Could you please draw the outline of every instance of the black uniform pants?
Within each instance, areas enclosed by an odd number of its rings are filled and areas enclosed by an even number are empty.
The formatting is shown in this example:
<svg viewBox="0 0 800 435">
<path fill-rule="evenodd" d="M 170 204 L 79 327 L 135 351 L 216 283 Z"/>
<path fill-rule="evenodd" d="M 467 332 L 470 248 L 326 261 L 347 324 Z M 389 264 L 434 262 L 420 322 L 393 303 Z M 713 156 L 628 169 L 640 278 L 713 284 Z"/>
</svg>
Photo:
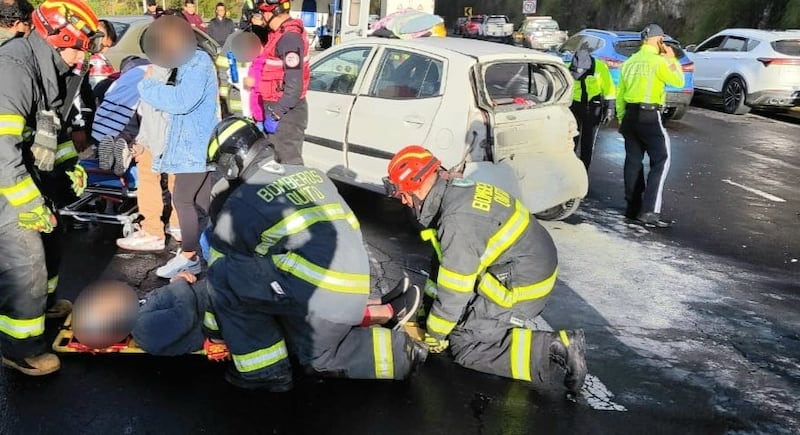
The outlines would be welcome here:
<svg viewBox="0 0 800 435">
<path fill-rule="evenodd" d="M 570 108 L 577 122 L 579 135 L 574 138 L 576 153 L 584 164 L 587 170 L 590 165 L 602 114 L 602 102 L 598 100 L 593 100 L 586 103 L 574 101 Z"/>
<path fill-rule="evenodd" d="M 329 321 L 313 314 L 305 313 L 307 304 L 276 292 L 267 279 L 263 286 L 237 286 L 224 277 L 226 273 L 215 271 L 226 266 L 228 258 L 221 258 L 214 263 L 210 271 L 211 300 L 217 325 L 231 353 L 236 368 L 243 379 L 255 382 L 291 375 L 290 354 L 294 356 L 304 368 L 316 374 L 355 379 L 406 379 L 412 370 L 412 340 L 405 332 L 379 327 L 357 327 Z M 269 273 L 279 274 L 277 270 Z"/>
<path fill-rule="evenodd" d="M 302 146 L 304 141 L 304 137 L 308 122 L 308 106 L 306 100 L 302 99 L 294 108 L 281 117 L 280 123 L 276 134 L 269 136 L 269 140 L 273 144 L 277 162 L 285 164 L 303 164 L 302 155 Z M 264 107 L 273 107 L 277 103 L 271 102 L 267 102 Z"/>
<path fill-rule="evenodd" d="M 558 333 L 547 331 L 535 330 L 533 320 L 542 310 L 546 302 L 546 298 L 511 309 L 503 308 L 477 294 L 468 307 L 465 315 L 449 336 L 450 348 L 456 362 L 464 367 L 485 373 L 541 384 L 548 382 L 559 374 L 563 375 L 563 370 L 550 360 L 550 347 L 554 340 L 558 340 Z"/>
<path fill-rule="evenodd" d="M 626 156 L 624 166 L 625 197 L 627 202 L 626 216 L 632 219 L 642 213 L 648 212 L 661 213 L 662 201 L 664 184 L 669 170 L 671 153 L 669 137 L 664 127 L 660 110 L 642 109 L 637 104 L 628 104 L 620 129 L 625 141 Z M 645 182 L 643 162 L 645 152 L 649 157 L 650 169 Z"/>
<path fill-rule="evenodd" d="M 4 356 L 14 359 L 20 359 L 45 353 L 47 347 L 43 336 L 44 328 L 44 314 L 47 296 L 47 272 L 45 262 L 45 254 L 41 236 L 38 232 L 22 229 L 15 221 L 0 227 L 0 245 L 3 251 L 0 257 L 0 350 Z"/>
</svg>

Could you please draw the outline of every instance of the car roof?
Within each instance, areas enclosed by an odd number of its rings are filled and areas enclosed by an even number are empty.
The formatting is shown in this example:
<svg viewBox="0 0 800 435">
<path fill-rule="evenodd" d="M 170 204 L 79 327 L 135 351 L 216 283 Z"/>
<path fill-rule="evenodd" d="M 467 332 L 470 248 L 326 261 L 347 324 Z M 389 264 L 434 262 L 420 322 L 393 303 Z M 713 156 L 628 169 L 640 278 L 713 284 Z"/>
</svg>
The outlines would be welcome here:
<svg viewBox="0 0 800 435">
<path fill-rule="evenodd" d="M 111 22 L 116 22 L 126 24 L 131 24 L 142 21 L 152 21 L 153 19 L 152 17 L 144 15 L 132 15 L 128 16 L 119 16 L 101 17 L 101 19 L 107 20 Z"/>
<path fill-rule="evenodd" d="M 605 30 L 595 29 L 583 29 L 576 34 L 592 34 L 595 36 L 604 36 L 610 38 L 630 40 L 636 39 L 637 40 L 641 39 L 641 33 L 636 31 Z M 669 35 L 665 35 L 665 39 L 669 41 L 677 41 Z"/>
<path fill-rule="evenodd" d="M 733 28 L 729 29 L 726 29 L 718 33 L 718 35 L 729 35 L 740 36 L 749 38 L 769 40 L 792 39 L 800 38 L 800 31 L 796 30 L 766 30 L 742 28 Z"/>
<path fill-rule="evenodd" d="M 562 61 L 559 57 L 529 49 L 510 45 L 462 38 L 440 37 L 426 37 L 410 40 L 370 37 L 365 40 L 385 46 L 417 48 L 427 48 L 434 52 L 447 51 L 465 57 L 470 57 L 482 62 L 494 60 L 510 56 L 551 61 Z M 362 42 L 366 39 L 359 39 L 346 42 L 348 44 Z"/>
</svg>

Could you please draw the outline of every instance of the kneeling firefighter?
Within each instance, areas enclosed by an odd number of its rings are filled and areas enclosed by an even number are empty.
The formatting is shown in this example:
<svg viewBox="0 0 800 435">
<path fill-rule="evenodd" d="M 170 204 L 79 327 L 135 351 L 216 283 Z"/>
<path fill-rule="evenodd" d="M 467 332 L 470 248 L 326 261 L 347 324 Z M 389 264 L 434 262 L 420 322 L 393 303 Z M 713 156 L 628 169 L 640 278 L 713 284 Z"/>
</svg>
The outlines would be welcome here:
<svg viewBox="0 0 800 435">
<path fill-rule="evenodd" d="M 557 277 L 557 252 L 550 235 L 531 215 L 521 202 L 495 186 L 457 177 L 442 169 L 440 161 L 422 146 L 408 146 L 397 153 L 390 162 L 384 184 L 390 197 L 398 198 L 414 211 L 420 224 L 427 229 L 422 232 L 423 239 L 432 242 L 435 253 L 432 280 L 426 287 L 426 294 L 435 298 L 426 321 L 426 343 L 432 353 L 442 352 L 449 346 L 458 364 L 474 370 L 531 382 L 543 382 L 559 369 L 567 372 L 563 382 L 571 395 L 579 393 L 587 372 L 584 354 L 584 334 L 582 330 L 552 332 L 532 330 L 534 318 L 542 312 Z"/>
<path fill-rule="evenodd" d="M 226 374 L 226 380 L 235 385 L 247 389 L 263 388 L 274 392 L 288 391 L 293 385 L 289 353 L 293 354 L 308 374 L 363 379 L 404 379 L 427 356 L 427 350 L 404 332 L 380 327 L 352 327 L 362 321 L 370 291 L 369 263 L 358 221 L 333 184 L 322 172 L 299 165 L 278 164 L 269 142 L 252 122 L 236 118 L 221 121 L 213 134 L 208 155 L 224 178 L 214 190 L 211 212 L 213 222 L 209 274 L 211 298 L 216 323 L 231 352 L 235 367 Z"/>
</svg>

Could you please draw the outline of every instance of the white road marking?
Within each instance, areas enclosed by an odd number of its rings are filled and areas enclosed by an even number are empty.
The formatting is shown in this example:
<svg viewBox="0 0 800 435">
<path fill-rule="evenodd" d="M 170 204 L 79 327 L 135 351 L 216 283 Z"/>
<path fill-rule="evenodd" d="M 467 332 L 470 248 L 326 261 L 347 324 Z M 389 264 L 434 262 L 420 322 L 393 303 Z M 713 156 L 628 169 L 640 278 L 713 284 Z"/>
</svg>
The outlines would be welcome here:
<svg viewBox="0 0 800 435">
<path fill-rule="evenodd" d="M 596 410 L 625 412 L 628 408 L 613 401 L 614 394 L 604 385 L 600 379 L 593 375 L 587 374 L 585 382 L 581 390 L 581 394 L 586 400 L 590 407 Z M 534 329 L 554 332 L 554 329 L 539 315 L 533 322 Z"/>
<path fill-rule="evenodd" d="M 781 203 L 786 201 L 785 199 L 775 196 L 757 189 L 746 186 L 735 182 L 728 179 L 721 180 L 721 181 L 730 185 L 735 186 L 752 193 L 760 196 L 768 200 Z"/>
</svg>

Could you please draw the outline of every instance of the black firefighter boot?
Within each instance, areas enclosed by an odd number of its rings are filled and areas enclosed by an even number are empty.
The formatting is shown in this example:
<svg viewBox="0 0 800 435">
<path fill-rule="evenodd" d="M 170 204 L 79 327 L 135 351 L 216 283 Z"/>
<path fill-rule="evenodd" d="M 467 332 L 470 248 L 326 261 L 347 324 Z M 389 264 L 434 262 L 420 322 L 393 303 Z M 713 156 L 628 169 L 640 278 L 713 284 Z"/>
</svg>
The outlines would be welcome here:
<svg viewBox="0 0 800 435">
<path fill-rule="evenodd" d="M 583 329 L 578 329 L 570 332 L 562 330 L 558 332 L 557 337 L 552 340 L 550 347 L 550 359 L 566 371 L 564 384 L 568 391 L 568 397 L 573 400 L 580 391 L 588 371 L 585 358 L 585 337 Z"/>
</svg>

